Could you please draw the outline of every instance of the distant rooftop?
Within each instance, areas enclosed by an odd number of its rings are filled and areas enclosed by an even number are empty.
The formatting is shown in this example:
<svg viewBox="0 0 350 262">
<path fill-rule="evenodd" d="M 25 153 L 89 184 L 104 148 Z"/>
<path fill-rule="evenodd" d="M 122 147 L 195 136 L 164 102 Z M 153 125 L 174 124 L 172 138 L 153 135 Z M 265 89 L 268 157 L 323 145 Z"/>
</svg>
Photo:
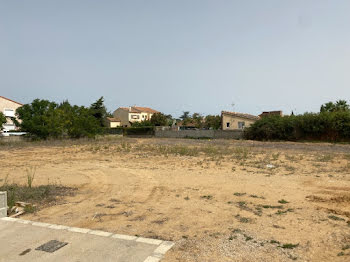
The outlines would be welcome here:
<svg viewBox="0 0 350 262">
<path fill-rule="evenodd" d="M 263 112 L 258 116 L 262 117 L 274 115 L 283 116 L 283 112 L 280 110 L 278 111 L 265 111 Z"/>
<path fill-rule="evenodd" d="M 111 122 L 121 122 L 121 120 L 117 118 L 111 117 L 107 117 L 107 121 L 108 120 Z"/>
<path fill-rule="evenodd" d="M 222 114 L 224 114 L 238 117 L 243 118 L 254 120 L 258 120 L 259 118 L 259 117 L 254 115 L 243 113 L 236 112 L 222 111 Z"/>
<path fill-rule="evenodd" d="M 128 111 L 132 113 L 139 113 L 143 112 L 150 113 L 159 113 L 159 111 L 153 109 L 148 107 L 140 107 L 136 106 L 133 106 L 129 107 L 119 107 L 122 109 Z"/>
</svg>

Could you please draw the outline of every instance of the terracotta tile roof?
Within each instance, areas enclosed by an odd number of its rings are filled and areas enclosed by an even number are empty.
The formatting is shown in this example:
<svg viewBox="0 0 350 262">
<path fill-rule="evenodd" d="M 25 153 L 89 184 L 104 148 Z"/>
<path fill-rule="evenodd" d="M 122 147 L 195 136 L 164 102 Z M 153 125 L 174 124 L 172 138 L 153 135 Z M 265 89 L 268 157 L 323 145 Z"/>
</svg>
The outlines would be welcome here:
<svg viewBox="0 0 350 262">
<path fill-rule="evenodd" d="M 15 101 L 2 96 L 0 96 L 0 98 L 2 98 L 9 101 L 16 103 L 20 105 L 24 105 L 23 104 Z"/>
<path fill-rule="evenodd" d="M 107 121 L 108 120 L 111 122 L 121 122 L 121 120 L 117 118 L 107 117 Z"/>
<path fill-rule="evenodd" d="M 152 109 L 148 107 L 144 107 L 132 106 L 131 108 L 131 112 L 129 107 L 119 107 L 122 109 L 132 113 L 139 113 L 143 112 L 148 113 L 159 113 L 159 111 Z"/>
<path fill-rule="evenodd" d="M 256 116 L 248 114 L 243 113 L 235 112 L 222 111 L 222 114 L 224 114 L 238 117 L 243 118 L 254 120 L 256 120 L 261 119 L 257 116 Z"/>
<path fill-rule="evenodd" d="M 139 113 L 141 112 L 137 110 L 132 108 L 130 112 L 129 109 L 129 107 L 120 107 L 120 109 L 127 111 L 131 113 Z"/>
<path fill-rule="evenodd" d="M 283 116 L 283 112 L 280 110 L 278 111 L 266 111 L 262 112 L 259 116 L 261 117 L 274 115 Z"/>
<path fill-rule="evenodd" d="M 152 113 L 159 113 L 159 111 L 153 109 L 148 107 L 138 107 L 134 106 L 136 107 L 132 107 L 132 109 L 135 109 L 141 112 Z"/>
</svg>

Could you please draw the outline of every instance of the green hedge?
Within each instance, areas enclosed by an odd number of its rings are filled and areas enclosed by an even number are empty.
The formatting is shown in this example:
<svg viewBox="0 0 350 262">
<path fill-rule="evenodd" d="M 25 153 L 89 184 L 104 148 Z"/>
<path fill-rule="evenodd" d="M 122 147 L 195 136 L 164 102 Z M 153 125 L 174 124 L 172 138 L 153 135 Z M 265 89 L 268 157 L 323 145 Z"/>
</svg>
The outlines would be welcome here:
<svg viewBox="0 0 350 262">
<path fill-rule="evenodd" d="M 105 134 L 122 135 L 123 133 L 123 128 L 119 127 L 120 128 L 105 128 L 104 131 Z"/>
<path fill-rule="evenodd" d="M 340 111 L 338 112 L 306 113 L 302 115 L 281 117 L 279 116 L 275 116 L 265 117 L 257 121 L 248 128 L 245 129 L 244 135 L 246 139 L 259 140 L 288 140 L 292 141 L 303 140 L 337 141 L 350 141 L 350 111 Z"/>
<path fill-rule="evenodd" d="M 128 128 L 124 128 L 124 130 L 123 134 L 127 136 L 130 135 L 130 136 L 147 135 L 153 135 L 155 134 L 154 127 L 130 127 Z"/>
<path fill-rule="evenodd" d="M 118 128 L 105 128 L 104 131 L 105 134 L 119 135 L 130 136 L 138 136 L 149 135 L 147 136 L 153 135 L 155 134 L 154 129 L 154 127 L 120 127 Z"/>
</svg>

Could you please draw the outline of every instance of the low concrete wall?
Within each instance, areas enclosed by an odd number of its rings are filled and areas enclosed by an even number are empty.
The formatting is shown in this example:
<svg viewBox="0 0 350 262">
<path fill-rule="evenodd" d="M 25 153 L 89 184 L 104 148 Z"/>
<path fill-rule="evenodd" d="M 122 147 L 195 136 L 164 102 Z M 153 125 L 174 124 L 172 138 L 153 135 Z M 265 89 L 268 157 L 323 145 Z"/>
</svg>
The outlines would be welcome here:
<svg viewBox="0 0 350 262">
<path fill-rule="evenodd" d="M 0 218 L 2 217 L 6 217 L 7 215 L 7 193 L 5 192 L 0 192 Z"/>
<path fill-rule="evenodd" d="M 157 130 L 155 131 L 155 135 L 156 137 L 171 138 L 213 138 L 214 136 L 214 130 L 181 130 L 177 131 L 169 130 Z"/>
<path fill-rule="evenodd" d="M 214 133 L 214 139 L 242 139 L 243 137 L 243 130 L 215 130 Z"/>
<path fill-rule="evenodd" d="M 226 131 L 220 130 L 181 130 L 177 131 L 171 130 L 155 130 L 155 137 L 166 138 L 201 138 L 222 139 L 242 139 L 243 137 L 243 130 L 224 130 Z"/>
<path fill-rule="evenodd" d="M 0 136 L 0 142 L 16 142 L 27 141 L 28 139 L 27 137 L 23 136 Z"/>
</svg>

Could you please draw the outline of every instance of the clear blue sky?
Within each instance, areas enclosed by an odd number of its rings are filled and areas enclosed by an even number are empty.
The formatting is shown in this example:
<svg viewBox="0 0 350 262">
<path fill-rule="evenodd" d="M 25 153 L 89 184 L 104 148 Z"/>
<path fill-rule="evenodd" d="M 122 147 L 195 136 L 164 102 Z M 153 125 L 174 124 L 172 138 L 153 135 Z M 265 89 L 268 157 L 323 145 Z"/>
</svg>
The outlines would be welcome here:
<svg viewBox="0 0 350 262">
<path fill-rule="evenodd" d="M 132 105 L 149 106 L 177 117 L 184 110 L 206 114 L 219 114 L 222 109 L 257 114 L 264 110 L 283 110 L 287 115 L 293 110 L 298 113 L 309 111 L 318 111 L 321 104 L 330 100 L 343 99 L 350 100 L 350 0 L 311 1 L 297 0 L 284 1 L 278 0 L 227 0 L 126 0 L 122 1 L 114 0 L 0 0 L 0 95 L 25 103 L 31 102 L 35 98 L 43 98 L 59 102 L 67 98 L 73 104 L 89 105 L 101 96 L 105 96 L 107 108 L 112 111 L 118 107 Z"/>
</svg>

